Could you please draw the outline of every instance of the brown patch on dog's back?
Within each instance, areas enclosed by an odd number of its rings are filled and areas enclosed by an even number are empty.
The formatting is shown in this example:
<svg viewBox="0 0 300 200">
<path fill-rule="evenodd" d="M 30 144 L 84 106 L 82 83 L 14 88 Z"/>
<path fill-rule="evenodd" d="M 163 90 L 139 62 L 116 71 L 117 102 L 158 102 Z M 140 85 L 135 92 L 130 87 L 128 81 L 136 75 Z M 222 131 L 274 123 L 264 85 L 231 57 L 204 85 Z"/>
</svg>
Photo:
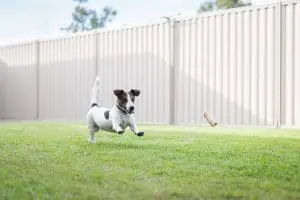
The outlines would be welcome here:
<svg viewBox="0 0 300 200">
<path fill-rule="evenodd" d="M 109 118 L 109 110 L 107 110 L 104 112 L 104 116 L 107 121 Z"/>
</svg>

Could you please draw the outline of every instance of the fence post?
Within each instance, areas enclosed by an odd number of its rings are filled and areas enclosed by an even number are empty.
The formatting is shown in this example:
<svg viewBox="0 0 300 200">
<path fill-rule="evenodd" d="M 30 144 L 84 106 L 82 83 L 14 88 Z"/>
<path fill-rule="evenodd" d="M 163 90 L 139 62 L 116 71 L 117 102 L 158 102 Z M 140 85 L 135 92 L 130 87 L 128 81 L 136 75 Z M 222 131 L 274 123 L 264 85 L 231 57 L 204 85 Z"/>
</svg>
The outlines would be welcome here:
<svg viewBox="0 0 300 200">
<path fill-rule="evenodd" d="M 282 4 L 278 2 L 278 6 L 276 8 L 277 12 L 276 19 L 277 25 L 275 33 L 276 35 L 275 37 L 277 42 L 275 43 L 276 45 L 275 50 L 276 48 L 275 55 L 275 106 L 275 111 L 274 115 L 275 119 L 275 126 L 276 128 L 280 128 L 282 124 L 282 96 L 283 98 L 282 91 L 282 86 L 283 88 L 282 81 L 282 72 L 284 64 L 284 48 L 283 50 L 284 45 L 283 36 L 284 38 L 283 32 L 284 28 L 284 24 L 282 23 L 283 19 Z"/>
<path fill-rule="evenodd" d="M 170 97 L 169 104 L 169 124 L 170 124 L 174 125 L 176 122 L 176 111 L 175 113 L 176 105 L 176 92 L 175 87 L 176 65 L 176 19 L 172 19 L 168 18 L 169 26 L 169 41 L 170 63 L 170 67 L 169 82 L 170 86 L 169 91 L 169 99 Z"/>
<path fill-rule="evenodd" d="M 40 99 L 39 95 L 40 85 L 40 79 L 39 81 L 40 72 L 39 67 L 40 69 L 40 44 L 39 40 L 36 40 L 35 43 L 35 47 L 36 63 L 36 115 L 35 120 L 39 120 L 40 119 L 40 115 L 39 111 L 40 107 Z"/>
<path fill-rule="evenodd" d="M 94 50 L 93 48 L 94 57 L 95 61 L 94 59 L 95 77 L 95 79 L 98 74 L 98 37 L 97 30 L 94 30 L 93 35 L 93 41 L 94 47 L 93 45 Z"/>
</svg>

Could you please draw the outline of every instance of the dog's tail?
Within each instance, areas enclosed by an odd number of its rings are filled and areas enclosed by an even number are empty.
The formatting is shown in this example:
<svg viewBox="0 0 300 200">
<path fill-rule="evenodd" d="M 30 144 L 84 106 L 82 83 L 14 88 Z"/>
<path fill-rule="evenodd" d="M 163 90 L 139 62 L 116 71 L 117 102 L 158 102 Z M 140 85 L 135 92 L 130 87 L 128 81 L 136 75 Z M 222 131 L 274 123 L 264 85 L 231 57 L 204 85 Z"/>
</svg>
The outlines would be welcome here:
<svg viewBox="0 0 300 200">
<path fill-rule="evenodd" d="M 91 94 L 91 98 L 90 107 L 97 106 L 98 106 L 98 98 L 100 86 L 100 77 L 97 75 L 95 82 L 93 86 Z"/>
</svg>

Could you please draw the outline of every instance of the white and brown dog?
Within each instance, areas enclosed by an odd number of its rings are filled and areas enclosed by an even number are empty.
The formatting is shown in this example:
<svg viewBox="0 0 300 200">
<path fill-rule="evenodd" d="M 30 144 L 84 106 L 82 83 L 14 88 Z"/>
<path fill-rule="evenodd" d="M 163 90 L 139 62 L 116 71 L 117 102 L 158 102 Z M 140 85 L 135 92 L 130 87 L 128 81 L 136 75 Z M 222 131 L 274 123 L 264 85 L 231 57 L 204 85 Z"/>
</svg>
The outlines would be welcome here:
<svg viewBox="0 0 300 200">
<path fill-rule="evenodd" d="M 97 76 L 94 85 L 92 89 L 91 102 L 89 110 L 87 114 L 88 125 L 89 131 L 89 143 L 95 143 L 96 141 L 95 137 L 95 133 L 101 130 L 110 132 L 114 132 L 119 134 L 123 134 L 126 128 L 129 126 L 134 134 L 138 136 L 143 136 L 145 132 L 140 132 L 137 128 L 136 122 L 134 116 L 135 106 L 134 102 L 136 97 L 140 95 L 140 90 L 132 89 L 126 92 L 121 89 L 117 89 L 112 92 L 117 96 L 117 104 L 110 109 L 99 105 L 97 96 L 98 97 L 100 82 L 99 76 Z"/>
</svg>

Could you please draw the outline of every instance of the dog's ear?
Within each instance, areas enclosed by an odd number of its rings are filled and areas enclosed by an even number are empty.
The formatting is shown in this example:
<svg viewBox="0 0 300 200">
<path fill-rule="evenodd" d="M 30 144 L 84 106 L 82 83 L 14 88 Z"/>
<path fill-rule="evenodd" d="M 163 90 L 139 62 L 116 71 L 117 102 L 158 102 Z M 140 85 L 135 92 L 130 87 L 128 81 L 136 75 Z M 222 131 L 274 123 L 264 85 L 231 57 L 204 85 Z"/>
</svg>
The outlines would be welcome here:
<svg viewBox="0 0 300 200">
<path fill-rule="evenodd" d="M 125 94 L 127 93 L 123 90 L 119 89 L 114 89 L 116 90 L 113 90 L 114 95 L 117 95 L 115 96 L 120 97 L 120 96 Z"/>
<path fill-rule="evenodd" d="M 140 90 L 135 89 L 131 89 L 130 92 L 133 96 L 139 96 L 141 92 L 140 91 Z"/>
</svg>

